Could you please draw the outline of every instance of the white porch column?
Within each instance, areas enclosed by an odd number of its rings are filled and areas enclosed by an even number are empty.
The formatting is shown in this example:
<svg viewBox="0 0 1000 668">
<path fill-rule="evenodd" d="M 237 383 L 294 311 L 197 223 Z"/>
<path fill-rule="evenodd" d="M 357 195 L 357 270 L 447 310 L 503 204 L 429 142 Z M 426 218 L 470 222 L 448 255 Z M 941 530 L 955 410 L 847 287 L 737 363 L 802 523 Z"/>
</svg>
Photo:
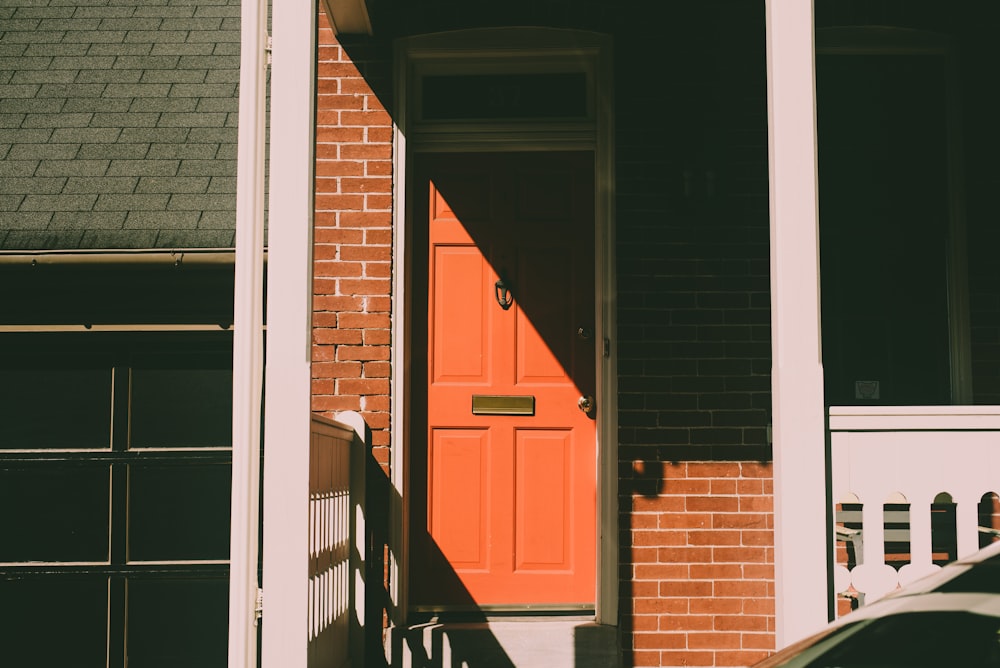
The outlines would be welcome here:
<svg viewBox="0 0 1000 668">
<path fill-rule="evenodd" d="M 266 341 L 264 502 L 262 667 L 267 668 L 303 667 L 307 665 L 308 621 L 308 488 L 310 432 L 310 385 L 312 276 L 313 166 L 315 70 L 317 5 L 313 0 L 282 0 L 272 5 L 272 38 L 267 327 Z"/>
<path fill-rule="evenodd" d="M 828 619 L 827 526 L 823 376 L 821 357 L 817 173 L 813 0 L 766 0 L 766 19 L 770 195 L 770 239 L 774 485 L 775 505 L 776 624 L 777 645 L 780 649 L 820 628 Z"/>
</svg>

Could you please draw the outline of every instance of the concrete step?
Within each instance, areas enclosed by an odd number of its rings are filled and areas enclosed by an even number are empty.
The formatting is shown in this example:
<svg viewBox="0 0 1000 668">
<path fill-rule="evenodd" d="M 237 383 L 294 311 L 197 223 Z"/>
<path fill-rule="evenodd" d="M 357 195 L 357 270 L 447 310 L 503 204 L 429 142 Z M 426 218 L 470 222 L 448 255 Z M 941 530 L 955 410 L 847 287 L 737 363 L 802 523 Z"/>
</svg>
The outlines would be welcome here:
<svg viewBox="0 0 1000 668">
<path fill-rule="evenodd" d="M 468 622 L 435 622 L 407 627 L 390 629 L 388 655 L 393 668 L 621 668 L 621 655 L 617 628 L 596 624 L 591 621 L 558 619 L 541 617 Z"/>
</svg>

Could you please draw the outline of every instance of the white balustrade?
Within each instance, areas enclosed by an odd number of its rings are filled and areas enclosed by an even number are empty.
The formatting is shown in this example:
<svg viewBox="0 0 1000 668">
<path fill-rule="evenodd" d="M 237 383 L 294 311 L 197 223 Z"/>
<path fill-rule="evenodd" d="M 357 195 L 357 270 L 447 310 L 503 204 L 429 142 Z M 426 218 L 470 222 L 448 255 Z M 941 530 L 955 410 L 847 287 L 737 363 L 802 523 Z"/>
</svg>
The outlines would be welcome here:
<svg viewBox="0 0 1000 668">
<path fill-rule="evenodd" d="M 317 416 L 312 417 L 310 452 L 309 493 L 309 555 L 308 666 L 336 668 L 349 665 L 351 655 L 364 651 L 353 632 L 363 622 L 363 591 L 359 590 L 355 573 L 363 562 L 364 555 L 356 536 L 364 534 L 364 521 L 353 509 L 363 498 L 364 444 L 360 442 L 356 429 L 364 427 L 359 414 L 344 415 L 345 420 L 357 423 L 350 425 Z"/>
<path fill-rule="evenodd" d="M 834 585 L 837 595 L 853 588 L 866 603 L 937 569 L 932 548 L 932 504 L 946 493 L 955 503 L 955 548 L 958 559 L 979 549 L 979 535 L 996 527 L 980 528 L 979 505 L 985 494 L 1000 493 L 1000 406 L 873 407 L 830 407 L 831 489 L 833 503 L 861 503 L 861 530 L 840 526 L 830 542 L 835 550 L 837 540 L 854 542 L 857 564 L 852 568 L 835 560 Z M 886 529 L 886 503 L 909 503 L 908 530 Z M 885 542 L 907 542 L 898 538 L 909 539 L 909 563 L 897 570 L 886 561 Z M 899 512 L 895 510 L 889 521 L 899 521 Z"/>
</svg>

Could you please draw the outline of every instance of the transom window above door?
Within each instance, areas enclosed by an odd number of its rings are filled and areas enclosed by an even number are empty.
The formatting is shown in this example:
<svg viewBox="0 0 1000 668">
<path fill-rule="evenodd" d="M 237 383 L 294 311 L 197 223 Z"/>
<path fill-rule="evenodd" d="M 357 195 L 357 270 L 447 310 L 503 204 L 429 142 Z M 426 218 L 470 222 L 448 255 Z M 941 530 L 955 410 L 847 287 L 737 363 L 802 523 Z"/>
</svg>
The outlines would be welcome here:
<svg viewBox="0 0 1000 668">
<path fill-rule="evenodd" d="M 593 138 L 601 114 L 607 112 L 608 92 L 598 84 L 605 74 L 598 56 L 602 39 L 595 34 L 583 36 L 577 32 L 526 28 L 503 30 L 470 30 L 460 34 L 424 36 L 400 50 L 399 57 L 405 61 L 406 76 L 400 78 L 400 99 L 405 99 L 404 119 L 399 119 L 408 140 L 430 140 L 433 136 L 481 140 L 484 133 L 496 138 L 504 134 L 554 132 L 576 133 L 577 138 Z M 518 44 L 536 42 L 545 46 L 519 48 Z"/>
</svg>

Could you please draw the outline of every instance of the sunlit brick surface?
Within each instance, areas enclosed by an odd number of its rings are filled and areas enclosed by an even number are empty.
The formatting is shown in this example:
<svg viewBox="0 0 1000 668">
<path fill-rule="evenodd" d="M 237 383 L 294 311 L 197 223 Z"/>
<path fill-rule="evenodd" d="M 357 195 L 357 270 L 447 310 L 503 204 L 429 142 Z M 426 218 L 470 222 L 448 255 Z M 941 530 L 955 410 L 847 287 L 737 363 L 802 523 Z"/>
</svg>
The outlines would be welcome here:
<svg viewBox="0 0 1000 668">
<path fill-rule="evenodd" d="M 387 466 L 389 437 L 390 312 L 392 240 L 392 121 L 370 83 L 374 78 L 362 55 L 349 56 L 335 39 L 324 14 L 320 22 L 317 94 L 316 203 L 314 249 L 313 410 L 329 415 L 348 410 L 360 411 L 373 432 L 376 459 Z M 376 66 L 388 72 L 388 63 L 376 60 Z"/>
</svg>

